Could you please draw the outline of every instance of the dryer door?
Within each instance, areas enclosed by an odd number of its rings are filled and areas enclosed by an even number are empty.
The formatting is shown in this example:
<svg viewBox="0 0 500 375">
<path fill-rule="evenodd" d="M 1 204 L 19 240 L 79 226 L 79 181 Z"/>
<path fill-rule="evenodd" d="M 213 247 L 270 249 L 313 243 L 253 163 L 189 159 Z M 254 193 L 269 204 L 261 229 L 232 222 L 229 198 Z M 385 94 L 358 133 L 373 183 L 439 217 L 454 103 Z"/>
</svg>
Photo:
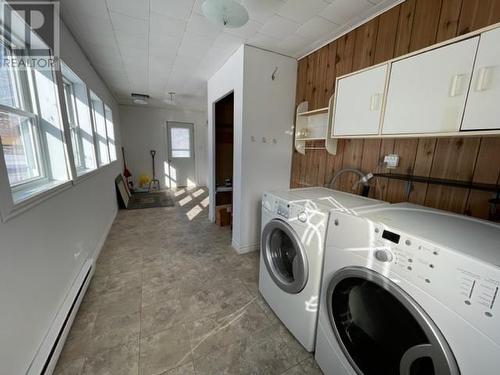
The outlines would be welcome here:
<svg viewBox="0 0 500 375">
<path fill-rule="evenodd" d="M 332 278 L 327 289 L 326 300 L 331 325 L 337 340 L 345 355 L 357 373 L 367 375 L 373 374 L 430 375 L 460 374 L 456 361 L 445 339 L 434 323 L 418 304 L 402 289 L 387 278 L 369 269 L 361 267 L 349 267 L 339 270 Z"/>
<path fill-rule="evenodd" d="M 261 248 L 263 258 L 268 272 L 278 287 L 284 291 L 291 294 L 297 294 L 305 287 L 308 277 L 308 264 L 306 254 L 299 237 L 290 225 L 281 220 L 273 219 L 263 228 Z"/>
</svg>

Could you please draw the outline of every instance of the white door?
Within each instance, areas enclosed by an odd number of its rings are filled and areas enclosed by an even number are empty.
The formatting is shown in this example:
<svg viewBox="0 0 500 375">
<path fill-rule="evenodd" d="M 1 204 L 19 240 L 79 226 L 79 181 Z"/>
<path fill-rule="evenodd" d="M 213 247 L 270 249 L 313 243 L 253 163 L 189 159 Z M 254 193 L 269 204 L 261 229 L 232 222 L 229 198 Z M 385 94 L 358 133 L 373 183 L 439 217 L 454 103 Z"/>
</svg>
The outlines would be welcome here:
<svg viewBox="0 0 500 375">
<path fill-rule="evenodd" d="M 196 185 L 195 172 L 194 146 L 193 131 L 193 124 L 177 122 L 167 122 L 167 152 L 168 158 L 165 170 L 166 180 L 166 186 L 172 188 L 184 186 L 192 186 Z"/>
<path fill-rule="evenodd" d="M 383 134 L 412 134 L 458 132 L 460 128 L 465 106 L 466 98 L 472 73 L 474 60 L 479 38 L 475 37 L 395 62 L 392 65 L 383 125 Z"/>
<path fill-rule="evenodd" d="M 466 106 L 462 130 L 477 130 L 500 129 L 500 33 L 500 28 L 481 34 L 471 86 Z"/>
<path fill-rule="evenodd" d="M 368 135 L 375 135 L 379 133 L 381 114 L 381 110 L 384 94 L 387 71 L 387 65 L 384 65 L 339 79 L 337 86 L 337 92 L 333 125 L 333 136 Z"/>
</svg>

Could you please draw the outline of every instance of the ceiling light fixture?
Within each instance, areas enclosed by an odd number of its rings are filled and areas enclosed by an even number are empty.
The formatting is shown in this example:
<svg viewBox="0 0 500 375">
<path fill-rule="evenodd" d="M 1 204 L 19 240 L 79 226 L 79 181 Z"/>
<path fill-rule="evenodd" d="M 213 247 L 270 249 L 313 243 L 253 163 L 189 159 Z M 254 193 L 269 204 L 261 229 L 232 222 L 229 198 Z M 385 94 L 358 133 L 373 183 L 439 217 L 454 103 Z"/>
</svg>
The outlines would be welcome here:
<svg viewBox="0 0 500 375">
<path fill-rule="evenodd" d="M 202 11 L 206 18 L 216 25 L 227 28 L 237 28 L 241 27 L 247 23 L 249 19 L 248 13 L 244 6 L 233 0 L 205 0 L 202 6 Z"/>
<path fill-rule="evenodd" d="M 146 105 L 148 104 L 148 100 L 150 97 L 149 95 L 145 94 L 132 93 L 131 95 L 133 99 L 133 102 L 137 104 Z"/>
<path fill-rule="evenodd" d="M 165 98 L 164 102 L 171 105 L 177 105 L 177 102 L 175 100 L 175 92 L 170 92 L 167 94 L 171 97 L 166 99 Z"/>
</svg>

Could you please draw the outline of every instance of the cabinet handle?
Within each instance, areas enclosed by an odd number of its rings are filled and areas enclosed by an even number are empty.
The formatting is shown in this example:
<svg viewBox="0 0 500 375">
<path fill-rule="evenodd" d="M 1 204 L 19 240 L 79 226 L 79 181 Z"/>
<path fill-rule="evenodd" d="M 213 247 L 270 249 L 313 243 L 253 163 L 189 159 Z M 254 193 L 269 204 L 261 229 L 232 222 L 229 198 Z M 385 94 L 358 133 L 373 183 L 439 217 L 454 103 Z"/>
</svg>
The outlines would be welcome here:
<svg viewBox="0 0 500 375">
<path fill-rule="evenodd" d="M 377 93 L 375 94 L 373 94 L 370 99 L 370 111 L 378 111 L 380 108 L 380 104 L 381 100 L 380 99 L 382 95 L 383 94 Z"/>
<path fill-rule="evenodd" d="M 452 77 L 449 94 L 450 97 L 454 97 L 458 96 L 462 94 L 462 81 L 465 76 L 465 74 L 457 74 Z"/>
<path fill-rule="evenodd" d="M 478 77 L 476 82 L 475 89 L 476 92 L 485 91 L 489 89 L 488 85 L 489 72 L 491 68 L 492 67 L 483 67 L 479 69 L 478 73 Z"/>
</svg>

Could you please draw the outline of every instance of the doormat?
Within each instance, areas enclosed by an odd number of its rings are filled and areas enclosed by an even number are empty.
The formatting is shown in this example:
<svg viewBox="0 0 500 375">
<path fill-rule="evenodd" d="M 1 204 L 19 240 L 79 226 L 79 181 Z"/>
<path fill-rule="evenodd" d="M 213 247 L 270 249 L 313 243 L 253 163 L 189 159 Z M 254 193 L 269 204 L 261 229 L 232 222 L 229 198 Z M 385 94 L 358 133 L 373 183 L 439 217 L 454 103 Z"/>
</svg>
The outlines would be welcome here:
<svg viewBox="0 0 500 375">
<path fill-rule="evenodd" d="M 175 207 L 175 202 L 171 193 L 169 192 L 152 192 L 150 193 L 136 193 L 131 196 L 127 209 L 141 209 L 161 207 Z"/>
</svg>

